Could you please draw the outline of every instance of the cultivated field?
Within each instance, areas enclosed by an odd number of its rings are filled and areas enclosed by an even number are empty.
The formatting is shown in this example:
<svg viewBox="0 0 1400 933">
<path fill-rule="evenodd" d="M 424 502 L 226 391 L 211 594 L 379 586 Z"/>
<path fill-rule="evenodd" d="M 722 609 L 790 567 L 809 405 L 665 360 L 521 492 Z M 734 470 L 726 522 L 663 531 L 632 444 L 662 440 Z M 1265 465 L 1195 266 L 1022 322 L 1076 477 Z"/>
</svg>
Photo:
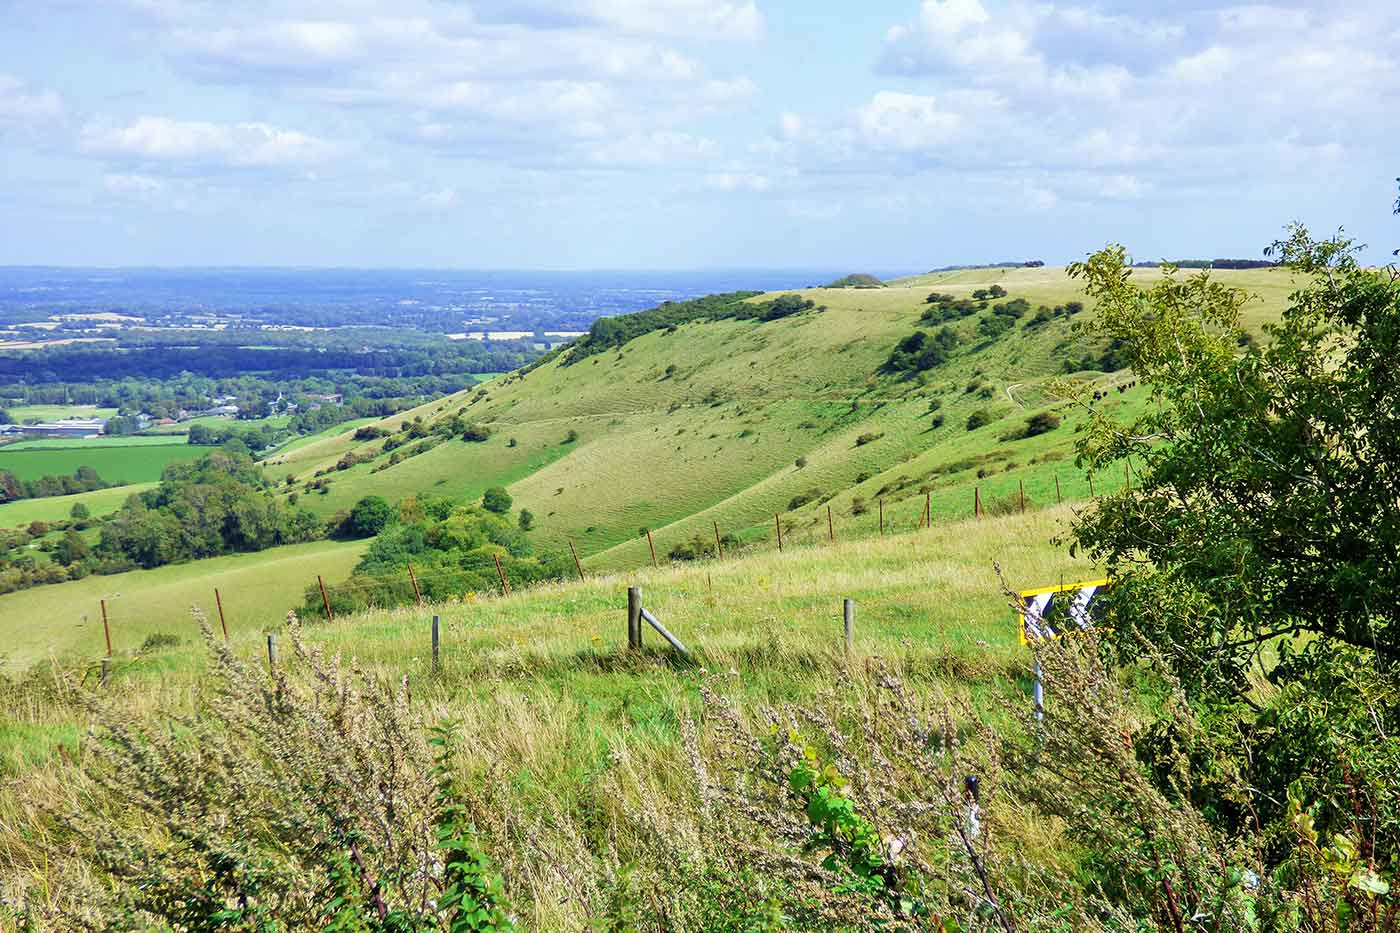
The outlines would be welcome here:
<svg viewBox="0 0 1400 933">
<path fill-rule="evenodd" d="M 23 480 L 36 479 L 46 475 L 71 475 L 81 466 L 91 466 L 106 481 L 126 484 L 156 482 L 167 465 L 195 459 L 208 453 L 209 449 L 158 438 L 143 438 L 131 437 L 78 442 L 65 442 L 64 446 L 17 450 L 12 447 L 0 448 L 0 470 L 7 470 Z"/>
<path fill-rule="evenodd" d="M 120 486 L 73 495 L 20 500 L 0 505 L 0 528 L 14 528 L 26 525 L 36 520 L 50 523 L 69 518 L 74 504 L 84 503 L 92 517 L 99 517 L 118 510 L 129 496 L 153 488 L 155 483 L 145 483 Z"/>
</svg>

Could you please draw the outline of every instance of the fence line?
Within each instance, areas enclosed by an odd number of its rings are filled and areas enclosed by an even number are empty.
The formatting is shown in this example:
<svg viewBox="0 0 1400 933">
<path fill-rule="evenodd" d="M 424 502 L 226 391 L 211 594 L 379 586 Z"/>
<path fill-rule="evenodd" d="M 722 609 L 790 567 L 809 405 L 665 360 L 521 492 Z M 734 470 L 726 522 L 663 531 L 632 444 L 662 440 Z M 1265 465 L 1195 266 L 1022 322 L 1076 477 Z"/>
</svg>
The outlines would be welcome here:
<svg viewBox="0 0 1400 933">
<path fill-rule="evenodd" d="M 322 575 L 316 575 L 317 589 L 327 621 L 335 621 L 332 594 L 349 592 L 382 593 L 394 584 L 394 577 L 380 577 L 364 583 L 349 581 L 327 586 Z M 419 607 L 427 604 L 422 589 L 422 582 L 462 582 L 463 574 L 474 572 L 445 569 L 421 574 L 409 562 L 406 566 L 406 578 Z M 114 654 L 112 628 L 106 598 L 99 600 L 106 652 L 101 665 L 101 680 L 105 683 Z M 924 489 L 924 499 L 918 519 L 910 532 L 933 527 L 932 491 Z M 712 521 L 716 559 L 746 554 L 753 548 L 742 547 L 726 556 L 722 533 L 717 521 Z M 498 555 L 493 555 L 502 597 L 511 596 L 513 592 L 506 570 Z M 222 634 L 226 643 L 231 639 L 220 590 L 214 587 L 214 595 Z M 774 513 L 775 533 L 780 554 L 791 543 L 790 534 L 785 539 L 781 513 Z M 986 514 L 980 483 L 974 487 L 972 516 L 980 521 Z M 1016 492 L 1018 513 L 1023 514 L 1028 510 L 1024 478 L 1019 478 Z M 836 542 L 834 512 L 828 502 L 826 509 L 828 543 Z M 567 539 L 579 581 L 587 579 L 572 539 Z M 884 497 L 879 497 L 879 535 L 886 536 L 888 528 L 884 507 Z M 654 568 L 660 568 L 653 534 L 647 528 L 646 534 Z M 1062 504 L 1064 500 L 1059 474 L 1053 475 L 1056 504 Z M 276 657 L 275 639 L 268 642 L 269 664 L 275 667 Z M 1126 463 L 1123 489 L 1131 491 L 1131 470 Z M 438 649 L 436 616 L 434 617 L 434 658 Z M 653 615 L 647 622 L 661 630 L 660 624 Z M 1087 476 L 1093 498 L 1094 479 L 1090 472 Z M 640 621 L 634 632 L 640 645 Z M 477 590 L 465 589 L 459 595 L 474 594 Z M 643 619 L 639 602 L 637 619 Z M 818 543 L 810 538 L 805 543 L 809 545 Z M 678 650 L 685 651 L 677 640 Z M 629 644 L 633 631 L 629 627 Z"/>
</svg>

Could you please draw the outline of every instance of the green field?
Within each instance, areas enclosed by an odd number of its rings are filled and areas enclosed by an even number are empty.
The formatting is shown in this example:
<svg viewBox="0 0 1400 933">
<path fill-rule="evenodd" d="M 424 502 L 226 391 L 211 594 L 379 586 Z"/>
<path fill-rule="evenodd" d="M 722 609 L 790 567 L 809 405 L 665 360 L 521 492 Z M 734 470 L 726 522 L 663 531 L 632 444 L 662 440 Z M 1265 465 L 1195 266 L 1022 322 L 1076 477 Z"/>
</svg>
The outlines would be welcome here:
<svg viewBox="0 0 1400 933">
<path fill-rule="evenodd" d="M 18 405 L 5 408 L 17 424 L 27 421 L 38 421 L 47 422 L 70 418 L 109 418 L 117 415 L 117 409 L 83 405 Z"/>
<path fill-rule="evenodd" d="M 236 426 L 240 428 L 253 428 L 263 426 L 278 428 L 285 427 L 290 421 L 290 416 L 280 415 L 257 419 L 240 420 L 219 416 L 195 418 L 169 425 L 163 425 L 150 428 L 146 433 L 147 436 L 178 435 L 186 435 L 192 426 L 197 424 L 212 427 Z"/>
<path fill-rule="evenodd" d="M 316 576 L 343 577 L 358 560 L 365 542 L 317 542 L 109 576 L 91 576 L 79 581 L 38 587 L 0 596 L 0 652 L 12 666 L 23 667 L 52 655 L 96 658 L 104 651 L 99 601 L 107 599 L 114 646 L 129 654 L 151 633 L 167 632 L 190 636 L 196 634 L 188 612 L 197 605 L 214 614 L 214 587 L 220 589 L 229 626 L 235 632 L 255 632 L 277 623 L 289 609 L 301 605 L 304 587 L 314 584 Z"/>
<path fill-rule="evenodd" d="M 278 457 L 325 439 L 339 436 L 365 425 L 374 423 L 382 419 L 371 417 L 349 420 L 322 430 L 322 431 L 296 437 L 288 441 L 266 455 L 265 459 L 270 459 Z"/>
<path fill-rule="evenodd" d="M 37 450 L 81 450 L 95 448 L 167 446 L 188 443 L 184 437 L 176 435 L 125 435 L 121 436 L 104 436 L 99 439 L 79 438 L 44 438 L 19 441 L 0 448 L 0 454 L 22 451 Z"/>
<path fill-rule="evenodd" d="M 95 441 L 79 446 L 21 450 L 0 447 L 0 470 L 7 470 L 22 480 L 36 479 L 46 475 L 71 475 L 81 466 L 91 466 L 105 481 L 124 484 L 156 482 L 167 465 L 195 459 L 208 453 L 210 449 L 178 443 L 136 444 Z"/>
<path fill-rule="evenodd" d="M 120 486 L 67 496 L 50 497 L 20 500 L 0 505 L 0 528 L 11 528 L 24 526 L 36 520 L 50 523 L 69 518 L 73 506 L 80 502 L 87 507 L 91 516 L 95 518 L 117 511 L 129 496 L 154 487 L 155 483 L 145 483 Z"/>
</svg>

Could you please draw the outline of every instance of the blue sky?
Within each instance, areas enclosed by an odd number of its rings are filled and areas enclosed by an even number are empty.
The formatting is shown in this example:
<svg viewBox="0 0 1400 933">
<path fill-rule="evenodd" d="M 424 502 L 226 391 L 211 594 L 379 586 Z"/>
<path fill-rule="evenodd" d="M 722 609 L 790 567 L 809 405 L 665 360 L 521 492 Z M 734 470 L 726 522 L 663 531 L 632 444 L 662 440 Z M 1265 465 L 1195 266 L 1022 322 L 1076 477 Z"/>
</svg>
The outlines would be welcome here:
<svg viewBox="0 0 1400 933">
<path fill-rule="evenodd" d="M 1400 9 L 1388 1 L 1234 6 L 1210 2 L 937 0 L 395 0 L 0 0 L 0 264 L 147 265 L 300 265 L 573 268 L 811 267 L 909 269 L 1030 257 L 1061 264 L 1111 240 L 1126 243 L 1137 258 L 1256 256 L 1290 219 L 1328 230 L 1344 224 L 1380 261 L 1400 239 L 1390 207 L 1400 163 Z"/>
</svg>

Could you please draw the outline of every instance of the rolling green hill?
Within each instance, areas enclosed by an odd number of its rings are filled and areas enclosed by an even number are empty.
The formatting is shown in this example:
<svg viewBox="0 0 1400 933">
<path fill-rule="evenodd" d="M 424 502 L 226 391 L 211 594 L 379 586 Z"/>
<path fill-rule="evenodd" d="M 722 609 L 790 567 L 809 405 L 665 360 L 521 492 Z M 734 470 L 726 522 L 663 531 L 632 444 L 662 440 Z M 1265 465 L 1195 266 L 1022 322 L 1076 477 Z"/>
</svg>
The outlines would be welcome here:
<svg viewBox="0 0 1400 933">
<path fill-rule="evenodd" d="M 714 301 L 689 318 L 684 306 L 669 306 L 661 324 L 617 346 L 593 347 L 586 355 L 567 349 L 535 366 L 367 426 L 356 425 L 287 447 L 265 460 L 265 470 L 298 503 L 328 517 L 372 493 L 395 501 L 417 493 L 476 498 L 489 486 L 502 485 L 537 518 L 532 536 L 541 548 L 565 551 L 573 540 L 590 571 L 635 568 L 651 561 L 642 529 L 651 528 L 660 556 L 698 536 L 713 539 L 715 528 L 757 548 L 775 545 L 775 514 L 793 543 L 823 540 L 830 524 L 838 540 L 878 535 L 882 499 L 887 531 L 912 528 L 929 502 L 935 525 L 972 515 L 976 494 L 990 513 L 1039 508 L 1089 496 L 1089 479 L 1072 466 L 1074 433 L 1087 414 L 1050 397 L 1046 384 L 1071 373 L 1096 384 L 1104 407 L 1134 409 L 1145 401 L 1129 372 L 1106 372 L 1105 348 L 1087 345 L 1073 326 L 1093 313 L 1062 268 L 956 270 L 895 281 L 880 289 L 809 289 L 798 293 L 812 305 L 794 313 L 767 314 L 777 295 L 748 297 L 746 308 Z M 1258 294 L 1246 318 L 1254 329 L 1278 315 L 1292 286 L 1286 272 L 1272 270 L 1217 272 L 1218 278 Z M 251 567 L 265 558 L 279 586 L 296 593 L 319 572 L 268 555 L 239 558 Z M 34 595 L 0 596 L 0 619 L 20 621 Z M 96 585 L 80 581 L 46 588 L 52 599 Z M 484 442 L 463 440 L 463 424 L 490 430 Z M 1118 487 L 1124 476 L 1096 476 L 1097 492 Z M 1006 294 L 979 304 L 971 296 L 995 285 Z M 916 333 L 925 335 L 919 348 L 897 354 Z M 120 591 L 124 577 L 110 577 L 100 585 Z M 1157 270 L 1135 270 L 1139 282 L 1159 277 Z M 905 364 L 916 357 L 930 367 L 917 373 Z M 1019 314 L 997 308 L 1018 301 Z"/>
</svg>

